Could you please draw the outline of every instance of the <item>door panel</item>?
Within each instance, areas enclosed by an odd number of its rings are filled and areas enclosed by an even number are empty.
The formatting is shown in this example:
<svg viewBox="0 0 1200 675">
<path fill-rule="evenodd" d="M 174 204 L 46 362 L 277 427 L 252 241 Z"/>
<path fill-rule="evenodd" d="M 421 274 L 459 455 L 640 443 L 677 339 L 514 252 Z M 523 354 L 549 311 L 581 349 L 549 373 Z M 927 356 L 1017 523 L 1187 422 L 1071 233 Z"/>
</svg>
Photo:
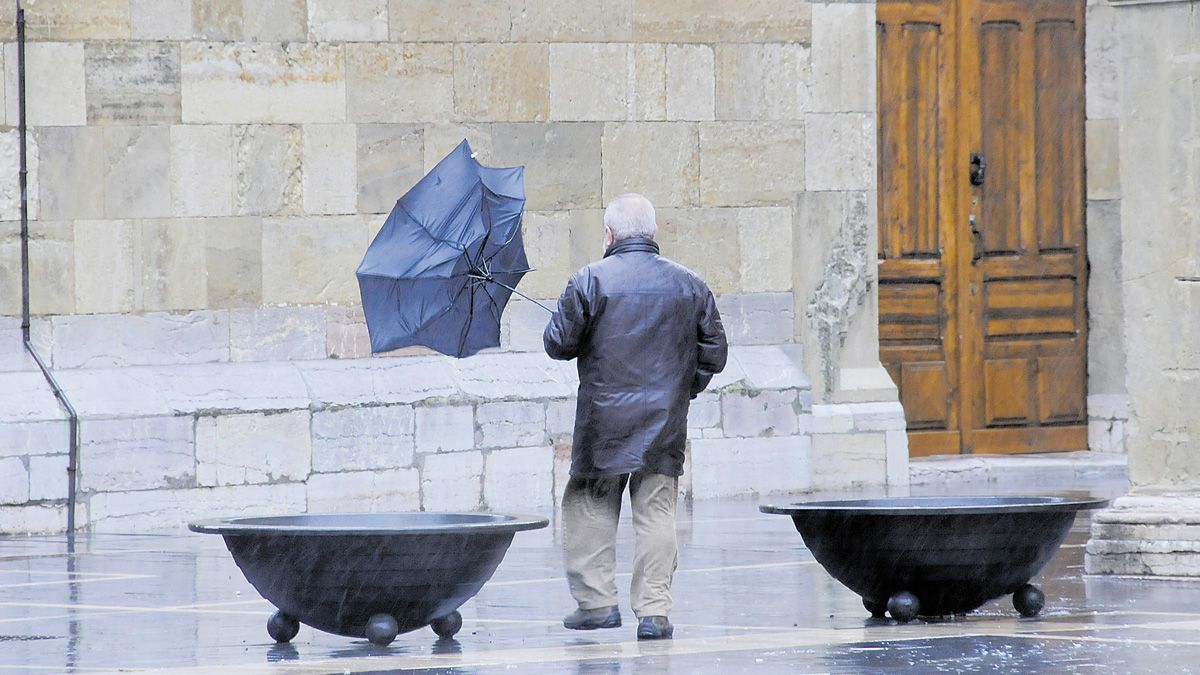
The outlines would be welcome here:
<svg viewBox="0 0 1200 675">
<path fill-rule="evenodd" d="M 951 111 L 947 103 L 953 84 L 944 76 L 951 67 L 954 29 L 952 0 L 932 0 L 925 2 L 877 6 L 880 124 L 889 131 L 880 135 L 880 165 L 889 167 L 880 173 L 880 329 L 881 361 L 898 385 L 911 430 L 921 430 L 923 442 L 910 442 L 910 453 L 959 451 L 958 413 L 955 405 L 957 366 L 952 342 L 945 337 L 954 333 L 952 305 L 955 281 L 945 262 L 947 247 L 953 248 L 946 220 L 953 212 L 953 198 L 944 161 Z"/>
<path fill-rule="evenodd" d="M 922 2 L 885 0 L 877 5 L 880 160 L 880 358 L 898 385 L 909 424 L 911 454 L 970 452 L 1033 452 L 1086 449 L 1086 264 L 1083 226 L 1083 0 L 951 0 Z M 982 182 L 971 181 L 969 160 L 974 155 L 983 156 Z"/>
</svg>

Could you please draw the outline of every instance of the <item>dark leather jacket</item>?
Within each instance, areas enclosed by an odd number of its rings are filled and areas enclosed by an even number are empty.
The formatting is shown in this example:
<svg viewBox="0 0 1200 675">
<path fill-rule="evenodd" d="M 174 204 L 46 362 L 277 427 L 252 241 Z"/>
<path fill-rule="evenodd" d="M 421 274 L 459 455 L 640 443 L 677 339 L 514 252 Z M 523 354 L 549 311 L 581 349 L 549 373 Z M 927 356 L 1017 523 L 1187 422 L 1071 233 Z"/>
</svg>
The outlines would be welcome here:
<svg viewBox="0 0 1200 675">
<path fill-rule="evenodd" d="M 650 239 L 635 237 L 612 244 L 602 259 L 573 274 L 544 333 L 544 347 L 551 358 L 562 360 L 577 358 L 580 381 L 573 441 L 571 476 L 588 478 L 629 473 L 642 470 L 673 476 L 682 475 L 689 403 L 726 364 L 727 342 L 714 298 L 706 284 L 690 270 L 659 255 L 658 245 Z"/>
</svg>

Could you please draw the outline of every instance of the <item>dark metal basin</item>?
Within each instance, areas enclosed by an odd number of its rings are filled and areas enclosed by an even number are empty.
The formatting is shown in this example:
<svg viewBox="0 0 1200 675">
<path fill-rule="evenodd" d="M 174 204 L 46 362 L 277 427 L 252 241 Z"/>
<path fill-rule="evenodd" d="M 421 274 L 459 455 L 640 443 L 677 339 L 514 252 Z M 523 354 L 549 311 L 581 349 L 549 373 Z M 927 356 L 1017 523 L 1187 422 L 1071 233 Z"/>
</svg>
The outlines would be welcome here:
<svg viewBox="0 0 1200 675">
<path fill-rule="evenodd" d="M 1078 510 L 1103 508 L 1108 501 L 1094 498 L 1046 497 L 937 497 L 803 502 L 784 506 L 760 506 L 761 512 L 791 516 L 807 547 L 830 575 L 862 597 L 867 608 L 879 616 L 895 594 L 906 591 L 919 599 L 919 614 L 933 616 L 969 612 L 991 599 L 1021 590 L 1055 553 L 1067 534 Z"/>
<path fill-rule="evenodd" d="M 302 515 L 210 521 L 189 524 L 191 531 L 221 535 L 246 579 L 293 623 L 297 620 L 320 630 L 350 637 L 369 637 L 367 623 L 375 615 L 391 615 L 398 632 L 411 631 L 453 614 L 458 607 L 475 595 L 496 570 L 517 531 L 543 528 L 549 523 L 545 517 L 477 513 L 382 513 L 370 514 Z"/>
</svg>

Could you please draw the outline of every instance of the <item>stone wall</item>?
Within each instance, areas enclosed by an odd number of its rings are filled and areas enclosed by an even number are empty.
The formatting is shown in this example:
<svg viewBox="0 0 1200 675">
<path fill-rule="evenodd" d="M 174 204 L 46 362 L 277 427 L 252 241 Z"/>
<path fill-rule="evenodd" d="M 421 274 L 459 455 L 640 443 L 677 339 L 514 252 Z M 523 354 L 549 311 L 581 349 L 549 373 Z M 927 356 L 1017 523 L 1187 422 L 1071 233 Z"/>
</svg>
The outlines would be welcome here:
<svg viewBox="0 0 1200 675">
<path fill-rule="evenodd" d="M 740 370 L 694 403 L 688 494 L 708 496 L 908 481 L 902 410 L 876 355 L 874 3 L 867 2 L 672 0 L 25 0 L 29 40 L 27 56 L 34 339 L 84 414 L 80 522 L 101 529 L 134 529 L 226 508 L 242 511 L 322 508 L 548 507 L 560 483 L 568 392 L 559 384 L 510 382 L 501 394 L 474 394 L 459 387 L 441 397 L 393 400 L 389 378 L 419 367 L 450 383 L 476 364 L 541 363 L 542 310 L 523 300 L 509 304 L 499 351 L 458 364 L 414 348 L 371 359 L 353 270 L 397 198 L 465 137 L 487 165 L 527 165 L 526 247 L 534 268 L 520 288 L 538 298 L 555 298 L 572 271 L 601 255 L 603 205 L 616 194 L 636 189 L 657 204 L 663 253 L 700 272 L 716 293 L 731 343 L 787 357 L 752 376 Z M 66 424 L 19 344 L 19 311 L 16 68 L 12 3 L 0 7 L 0 381 L 1 530 L 45 530 L 62 521 Z M 339 372 L 339 397 L 324 399 L 312 389 L 312 377 Z M 502 495 L 500 486 L 527 482 L 538 494 Z M 495 388 L 510 372 L 497 365 Z"/>
<path fill-rule="evenodd" d="M 1092 7 L 1104 51 L 1091 61 L 1106 83 L 1089 89 L 1109 118 L 1097 133 L 1089 120 L 1089 173 L 1089 196 L 1093 179 L 1105 190 L 1099 209 L 1106 223 L 1118 229 L 1122 245 L 1106 254 L 1115 263 L 1119 290 L 1098 309 L 1120 313 L 1120 333 L 1126 357 L 1110 346 L 1098 356 L 1124 365 L 1121 378 L 1112 378 L 1112 387 L 1123 383 L 1128 403 L 1110 406 L 1129 417 L 1124 431 L 1133 493 L 1095 517 L 1086 565 L 1088 571 L 1098 573 L 1200 575 L 1200 535 L 1195 509 L 1200 488 L 1200 419 L 1193 404 L 1200 396 L 1200 197 L 1200 102 L 1196 95 L 1200 75 L 1200 4 L 1193 2 L 1156 2 Z M 1093 279 L 1112 274 L 1093 265 Z M 1113 136 L 1096 142 L 1092 136 Z M 1088 236 L 1097 230 L 1092 222 Z"/>
</svg>

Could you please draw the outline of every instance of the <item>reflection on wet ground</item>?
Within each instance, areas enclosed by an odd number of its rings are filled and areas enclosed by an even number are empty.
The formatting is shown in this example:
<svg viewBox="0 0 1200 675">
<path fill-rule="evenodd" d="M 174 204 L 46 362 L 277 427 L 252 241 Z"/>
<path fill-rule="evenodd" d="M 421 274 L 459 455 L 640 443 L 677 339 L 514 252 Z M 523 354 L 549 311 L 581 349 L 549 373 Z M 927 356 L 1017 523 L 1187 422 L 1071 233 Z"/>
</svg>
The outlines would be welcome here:
<svg viewBox="0 0 1200 675">
<path fill-rule="evenodd" d="M 70 555 L 63 537 L 0 537 L 0 672 L 86 672 L 153 669 L 174 673 L 287 673 L 358 672 L 519 673 L 884 672 L 1186 672 L 1200 665 L 1200 580 L 1086 577 L 1081 573 L 1088 515 L 1080 517 L 1065 545 L 1036 581 L 1046 592 L 1048 607 L 1040 619 L 1020 619 L 1005 597 L 964 618 L 904 625 L 869 618 L 858 598 L 830 578 L 811 558 L 788 518 L 757 514 L 757 500 L 697 502 L 680 514 L 681 565 L 676 580 L 675 641 L 638 644 L 627 598 L 628 573 L 621 575 L 624 628 L 583 633 L 563 630 L 559 621 L 572 607 L 561 572 L 558 534 L 552 529 L 519 534 L 493 581 L 461 609 L 466 624 L 455 640 L 439 642 L 429 628 L 403 634 L 387 649 L 303 628 L 293 644 L 274 645 L 263 627 L 272 608 L 246 583 L 218 537 L 187 534 L 157 536 L 81 535 Z M 632 545 L 628 522 L 622 528 L 618 554 L 627 571 Z"/>
</svg>

